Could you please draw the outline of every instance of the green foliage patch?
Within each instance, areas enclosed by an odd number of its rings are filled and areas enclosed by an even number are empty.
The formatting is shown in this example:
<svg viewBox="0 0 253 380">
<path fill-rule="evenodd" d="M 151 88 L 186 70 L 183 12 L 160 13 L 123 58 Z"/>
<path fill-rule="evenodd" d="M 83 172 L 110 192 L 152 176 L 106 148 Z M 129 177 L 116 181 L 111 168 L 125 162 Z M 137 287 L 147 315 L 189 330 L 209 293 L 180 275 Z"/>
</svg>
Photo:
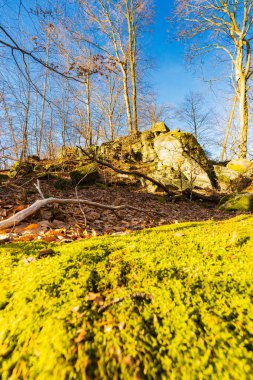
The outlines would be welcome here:
<svg viewBox="0 0 253 380">
<path fill-rule="evenodd" d="M 187 223 L 147 230 L 125 236 L 101 237 L 63 245 L 48 245 L 44 243 L 31 243 L 1 246 L 0 251 L 0 274 L 1 278 L 0 293 L 0 376 L 2 380 L 31 379 L 153 379 L 251 379 L 253 371 L 253 308 L 252 304 L 253 284 L 253 236 L 253 216 L 241 216 L 224 222 Z M 105 304 L 119 297 L 125 297 L 122 301 L 109 307 L 102 313 L 97 312 L 104 298 Z M 138 291 L 153 296 L 151 300 L 126 297 Z M 41 250 L 50 249 L 55 250 L 55 255 L 40 255 Z M 35 260 L 29 261 L 32 256 Z"/>
</svg>

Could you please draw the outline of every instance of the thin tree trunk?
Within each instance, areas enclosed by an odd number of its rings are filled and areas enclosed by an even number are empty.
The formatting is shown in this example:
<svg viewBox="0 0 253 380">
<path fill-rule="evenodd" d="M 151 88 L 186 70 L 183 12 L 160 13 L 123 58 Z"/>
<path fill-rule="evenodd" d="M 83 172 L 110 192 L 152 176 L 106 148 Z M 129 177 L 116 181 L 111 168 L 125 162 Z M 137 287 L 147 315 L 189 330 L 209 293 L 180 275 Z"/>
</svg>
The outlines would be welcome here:
<svg viewBox="0 0 253 380">
<path fill-rule="evenodd" d="M 132 58 L 130 62 L 131 70 L 132 88 L 132 100 L 133 116 L 133 120 L 132 133 L 136 135 L 138 132 L 138 122 L 137 103 L 137 93 L 136 74 L 135 63 Z"/>
<path fill-rule="evenodd" d="M 114 139 L 114 131 L 113 120 L 113 116 L 110 112 L 108 115 L 109 126 L 110 134 L 110 140 L 113 141 Z"/>
<path fill-rule="evenodd" d="M 242 158 L 246 158 L 247 156 L 247 150 L 248 130 L 248 108 L 247 91 L 246 78 L 243 76 L 240 81 L 240 100 L 239 98 L 240 104 L 240 138 L 239 157 Z"/>
<path fill-rule="evenodd" d="M 131 108 L 129 95 L 128 80 L 128 75 L 125 68 L 122 68 L 123 80 L 124 95 L 126 106 L 127 118 L 128 122 L 128 126 L 129 134 L 131 134 L 133 130 L 133 125 Z"/>
<path fill-rule="evenodd" d="M 225 136 L 222 147 L 222 151 L 220 157 L 220 161 L 223 161 L 226 152 L 227 146 L 228 141 L 231 130 L 232 124 L 234 117 L 237 101 L 237 95 L 235 95 L 232 107 L 230 114 L 230 116 L 228 122 Z"/>
<path fill-rule="evenodd" d="M 87 113 L 87 133 L 88 145 L 91 146 L 92 146 L 93 140 L 92 125 L 91 118 L 91 88 L 90 79 L 90 75 L 88 72 L 86 79 L 86 95 L 87 107 L 86 105 Z"/>
<path fill-rule="evenodd" d="M 50 47 L 50 35 L 49 35 L 47 44 L 46 49 L 46 60 L 45 75 L 43 89 L 43 94 L 42 105 L 40 123 L 39 138 L 39 142 L 37 152 L 37 156 L 39 156 L 40 158 L 41 152 L 42 142 L 43 138 L 44 124 L 45 106 L 47 90 L 48 70 L 49 57 Z"/>
<path fill-rule="evenodd" d="M 22 139 L 23 139 L 22 144 L 22 149 L 20 158 L 20 162 L 24 161 L 24 159 L 27 155 L 28 145 L 28 128 L 29 116 L 30 104 L 31 100 L 30 95 L 31 85 L 29 80 L 28 82 L 27 103 L 25 110 L 25 117 L 23 130 L 23 134 Z"/>
<path fill-rule="evenodd" d="M 133 116 L 132 125 L 132 133 L 137 135 L 138 131 L 138 125 L 137 102 L 137 94 L 136 71 L 136 54 L 137 50 L 136 41 L 136 37 L 135 14 L 136 10 L 132 1 L 125 0 L 126 10 L 126 16 L 128 27 L 128 48 L 130 59 L 129 58 L 130 65 L 130 69 L 132 88 L 132 112 Z"/>
</svg>

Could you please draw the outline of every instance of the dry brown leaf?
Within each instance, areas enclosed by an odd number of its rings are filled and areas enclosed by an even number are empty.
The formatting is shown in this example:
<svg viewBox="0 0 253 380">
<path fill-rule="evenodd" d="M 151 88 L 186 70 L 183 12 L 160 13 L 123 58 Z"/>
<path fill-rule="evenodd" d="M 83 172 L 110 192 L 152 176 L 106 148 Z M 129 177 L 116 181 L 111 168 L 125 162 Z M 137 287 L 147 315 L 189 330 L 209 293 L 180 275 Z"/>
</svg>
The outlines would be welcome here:
<svg viewBox="0 0 253 380">
<path fill-rule="evenodd" d="M 78 330 L 79 335 L 75 338 L 75 342 L 78 343 L 82 342 L 85 338 L 86 332 L 84 329 L 80 329 L 82 330 Z"/>
</svg>

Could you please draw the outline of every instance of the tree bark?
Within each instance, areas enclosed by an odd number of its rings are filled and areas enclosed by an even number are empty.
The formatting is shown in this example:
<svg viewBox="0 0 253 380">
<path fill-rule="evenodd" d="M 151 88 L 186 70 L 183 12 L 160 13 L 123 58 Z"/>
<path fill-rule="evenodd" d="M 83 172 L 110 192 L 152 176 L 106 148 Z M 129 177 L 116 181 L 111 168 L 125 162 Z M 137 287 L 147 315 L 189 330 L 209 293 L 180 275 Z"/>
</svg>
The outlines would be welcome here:
<svg viewBox="0 0 253 380">
<path fill-rule="evenodd" d="M 129 134 L 131 134 L 133 130 L 132 112 L 131 109 L 129 93 L 128 78 L 127 69 L 123 67 L 121 69 L 122 71 L 123 77 L 124 99 L 125 97 L 126 109 L 127 114 L 128 126 Z"/>
<path fill-rule="evenodd" d="M 239 157 L 241 158 L 246 158 L 247 156 L 247 151 L 248 129 L 248 107 L 247 90 L 247 86 L 245 76 L 244 78 L 244 74 L 240 80 L 240 99 L 239 97 L 240 105 L 240 136 Z"/>
</svg>

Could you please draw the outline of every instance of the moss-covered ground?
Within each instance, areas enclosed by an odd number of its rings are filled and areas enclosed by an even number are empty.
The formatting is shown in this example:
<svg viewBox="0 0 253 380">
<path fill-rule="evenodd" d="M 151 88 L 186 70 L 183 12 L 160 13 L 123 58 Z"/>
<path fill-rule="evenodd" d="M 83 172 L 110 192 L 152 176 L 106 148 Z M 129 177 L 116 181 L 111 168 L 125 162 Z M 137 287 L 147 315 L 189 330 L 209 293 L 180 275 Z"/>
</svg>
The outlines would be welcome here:
<svg viewBox="0 0 253 380">
<path fill-rule="evenodd" d="M 0 271 L 1 275 L 0 298 L 0 376 L 1 380 L 32 379 L 40 380 L 85 379 L 239 379 L 253 379 L 253 217 L 248 215 L 222 222 L 187 223 L 147 230 L 129 235 L 94 238 L 63 245 L 48 245 L 41 243 L 5 245 L 0 248 Z M 141 292 L 151 296 L 153 300 L 126 298 L 122 301 L 109 307 L 102 313 L 97 311 L 101 305 L 119 297 L 130 295 L 137 292 Z M 39 252 L 50 248 L 55 251 L 55 256 L 48 250 L 48 256 Z"/>
</svg>

